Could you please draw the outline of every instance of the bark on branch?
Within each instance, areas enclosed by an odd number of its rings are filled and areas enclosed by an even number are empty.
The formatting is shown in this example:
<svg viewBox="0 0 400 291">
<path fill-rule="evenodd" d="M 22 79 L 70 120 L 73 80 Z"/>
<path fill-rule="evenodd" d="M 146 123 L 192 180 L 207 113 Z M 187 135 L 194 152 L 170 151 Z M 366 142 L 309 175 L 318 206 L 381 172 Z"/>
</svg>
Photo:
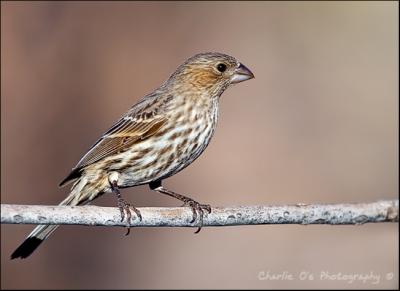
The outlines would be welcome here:
<svg viewBox="0 0 400 291">
<path fill-rule="evenodd" d="M 320 204 L 306 205 L 302 204 L 277 206 L 249 206 L 227 207 L 213 207 L 211 214 L 204 214 L 204 226 L 221 226 L 244 225 L 273 224 L 313 224 L 348 225 L 383 222 L 398 222 L 399 200 L 386 200 L 369 203 L 335 204 Z M 85 206 L 65 206 L 19 205 L 1 204 L 1 223 L 12 224 L 59 224 L 101 226 L 126 226 L 126 222 L 121 220 L 119 209 L 111 207 Z M 190 208 L 186 207 L 166 208 L 145 207 L 139 208 L 144 219 L 140 222 L 134 214 L 132 217 L 131 226 L 150 227 L 164 226 L 171 227 L 194 227 L 198 223 L 191 224 L 192 212 Z"/>
</svg>

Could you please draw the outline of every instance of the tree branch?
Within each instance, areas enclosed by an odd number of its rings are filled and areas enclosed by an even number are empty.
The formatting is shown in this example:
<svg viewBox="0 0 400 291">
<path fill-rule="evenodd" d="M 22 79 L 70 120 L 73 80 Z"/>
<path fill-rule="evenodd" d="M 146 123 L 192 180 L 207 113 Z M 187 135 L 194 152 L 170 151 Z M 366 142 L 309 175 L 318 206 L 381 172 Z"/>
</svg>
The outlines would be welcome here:
<svg viewBox="0 0 400 291">
<path fill-rule="evenodd" d="M 367 203 L 339 204 L 292 205 L 274 206 L 249 206 L 227 207 L 214 207 L 211 214 L 205 214 L 203 226 L 257 225 L 262 224 L 328 224 L 333 225 L 374 223 L 381 222 L 398 222 L 399 203 L 397 199 Z M 110 207 L 86 206 L 46 206 L 1 204 L 1 223 L 12 224 L 60 224 L 100 226 L 125 226 L 126 222 L 121 220 L 119 209 Z M 191 225 L 192 211 L 187 207 L 164 208 L 148 207 L 139 208 L 143 217 L 143 221 L 139 221 L 135 215 L 132 216 L 131 226 L 152 227 L 160 226 L 177 227 L 187 227 L 196 226 L 196 222 Z"/>
</svg>

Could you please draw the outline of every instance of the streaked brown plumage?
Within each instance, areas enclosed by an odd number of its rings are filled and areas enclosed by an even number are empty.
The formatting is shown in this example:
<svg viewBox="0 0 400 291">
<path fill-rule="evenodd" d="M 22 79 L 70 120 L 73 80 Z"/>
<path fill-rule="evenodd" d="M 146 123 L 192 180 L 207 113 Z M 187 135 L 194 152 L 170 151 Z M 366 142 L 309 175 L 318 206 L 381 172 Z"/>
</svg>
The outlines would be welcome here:
<svg viewBox="0 0 400 291">
<path fill-rule="evenodd" d="M 211 212 L 210 206 L 198 203 L 192 199 L 163 188 L 161 182 L 189 165 L 204 151 L 213 135 L 218 118 L 218 108 L 219 98 L 228 86 L 254 77 L 251 71 L 232 57 L 221 53 L 202 53 L 194 56 L 178 67 L 168 80 L 153 92 L 145 96 L 117 121 L 92 147 L 83 157 L 69 175 L 61 182 L 60 186 L 73 182 L 70 194 L 60 205 L 84 205 L 106 192 L 114 192 L 118 199 L 118 204 L 123 221 L 126 211 L 128 226 L 132 208 L 141 220 L 141 213 L 134 207 L 125 202 L 120 195 L 119 188 L 148 184 L 151 189 L 176 198 L 182 201 L 193 210 L 193 222 L 198 218 L 199 231 L 201 227 L 204 210 Z M 11 258 L 26 258 L 59 226 L 42 225 L 35 228 L 23 243 L 12 253 Z"/>
</svg>

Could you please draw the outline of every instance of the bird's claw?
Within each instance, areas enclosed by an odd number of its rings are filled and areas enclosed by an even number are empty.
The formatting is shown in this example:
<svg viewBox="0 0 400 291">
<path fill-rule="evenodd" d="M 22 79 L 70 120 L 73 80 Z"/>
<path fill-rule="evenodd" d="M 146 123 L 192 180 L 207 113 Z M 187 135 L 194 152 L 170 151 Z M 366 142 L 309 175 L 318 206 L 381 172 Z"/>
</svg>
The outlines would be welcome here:
<svg viewBox="0 0 400 291">
<path fill-rule="evenodd" d="M 199 215 L 199 224 L 198 222 L 199 227 L 198 228 L 195 232 L 195 234 L 199 233 L 203 225 L 203 222 L 204 210 L 208 212 L 209 213 L 211 213 L 211 206 L 208 204 L 201 204 L 195 200 L 189 199 L 186 201 L 185 201 L 183 206 L 187 206 L 191 208 L 192 210 L 193 216 L 191 221 L 190 222 L 190 223 L 194 223 Z"/>
<path fill-rule="evenodd" d="M 137 208 L 130 204 L 125 201 L 125 200 L 121 198 L 119 199 L 118 200 L 118 207 L 120 211 L 121 215 L 121 222 L 124 220 L 125 216 L 125 211 L 127 216 L 126 223 L 127 233 L 125 234 L 126 236 L 129 235 L 130 231 L 130 224 L 132 216 L 131 209 L 134 211 L 140 221 L 142 221 L 142 216 L 140 212 Z"/>
</svg>

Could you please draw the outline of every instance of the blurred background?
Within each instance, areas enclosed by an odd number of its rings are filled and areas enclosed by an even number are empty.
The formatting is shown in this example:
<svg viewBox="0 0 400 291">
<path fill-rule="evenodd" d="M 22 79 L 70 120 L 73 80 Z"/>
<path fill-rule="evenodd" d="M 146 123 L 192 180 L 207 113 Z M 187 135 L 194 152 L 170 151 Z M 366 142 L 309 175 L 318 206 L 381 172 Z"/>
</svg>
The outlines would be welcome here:
<svg viewBox="0 0 400 291">
<path fill-rule="evenodd" d="M 398 191 L 398 2 L 68 2 L 5 2 L 1 1 L 1 203 L 57 205 L 68 193 L 68 187 L 59 190 L 58 184 L 99 136 L 137 100 L 157 87 L 187 58 L 199 52 L 212 51 L 224 52 L 237 58 L 254 72 L 256 79 L 238 85 L 223 94 L 219 124 L 213 140 L 204 154 L 188 168 L 165 182 L 167 187 L 214 206 L 273 204 L 358 202 L 397 198 Z M 123 228 L 63 226 L 29 259 L 9 261 L 9 256 L 31 230 L 29 225 L 1 225 L 1 288 L 65 289 L 96 288 L 398 288 L 398 224 L 370 224 L 361 226 L 253 226 L 205 228 L 196 236 L 192 228 L 135 228 L 127 238 Z M 153 192 L 145 186 L 123 190 L 123 196 L 137 206 L 178 206 L 178 201 Z M 95 201 L 96 205 L 116 206 L 115 197 L 106 195 Z M 349 282 L 339 275 L 369 275 L 369 280 Z M 293 280 L 265 278 L 285 273 L 293 275 Z M 335 277 L 321 277 L 324 272 Z"/>
</svg>

